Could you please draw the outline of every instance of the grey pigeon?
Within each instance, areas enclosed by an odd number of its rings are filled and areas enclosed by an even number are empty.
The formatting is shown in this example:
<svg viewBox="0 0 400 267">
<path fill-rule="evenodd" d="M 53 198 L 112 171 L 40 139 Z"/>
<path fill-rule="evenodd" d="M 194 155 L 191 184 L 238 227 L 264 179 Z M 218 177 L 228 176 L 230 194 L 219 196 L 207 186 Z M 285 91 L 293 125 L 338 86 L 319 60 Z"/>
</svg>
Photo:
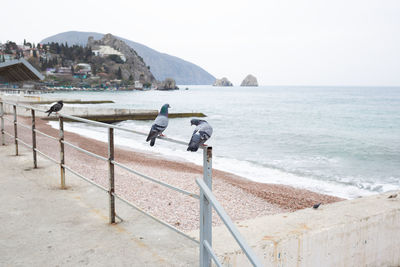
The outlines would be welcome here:
<svg viewBox="0 0 400 267">
<path fill-rule="evenodd" d="M 55 104 L 50 107 L 50 109 L 45 112 L 46 114 L 47 112 L 49 117 L 52 112 L 56 112 L 56 113 L 62 109 L 63 105 L 63 101 L 61 101 L 63 100 L 59 101 Z"/>
<path fill-rule="evenodd" d="M 191 125 L 195 125 L 197 126 L 194 131 L 188 146 L 187 151 L 189 151 L 196 152 L 200 146 L 204 144 L 211 136 L 213 132 L 213 128 L 211 127 L 207 121 L 198 119 L 192 119 L 191 121 Z"/>
<path fill-rule="evenodd" d="M 147 138 L 146 141 L 147 142 L 151 140 L 150 145 L 150 146 L 154 146 L 157 136 L 162 135 L 163 131 L 167 128 L 168 124 L 168 108 L 170 108 L 170 104 L 164 104 L 162 107 L 151 128 Z"/>
<path fill-rule="evenodd" d="M 315 209 L 318 209 L 321 204 L 322 203 L 320 203 L 313 205 L 314 210 Z"/>
</svg>

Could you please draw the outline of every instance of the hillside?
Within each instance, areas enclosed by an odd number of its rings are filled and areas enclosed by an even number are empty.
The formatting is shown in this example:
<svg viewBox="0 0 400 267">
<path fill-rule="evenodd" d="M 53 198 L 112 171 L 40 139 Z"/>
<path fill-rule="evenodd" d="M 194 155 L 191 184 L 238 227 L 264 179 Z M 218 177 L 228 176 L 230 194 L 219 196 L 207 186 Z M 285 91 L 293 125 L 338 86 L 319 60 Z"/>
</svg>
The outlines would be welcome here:
<svg viewBox="0 0 400 267">
<path fill-rule="evenodd" d="M 116 36 L 127 44 L 132 48 L 143 58 L 145 63 L 149 66 L 151 71 L 157 80 L 163 80 L 166 78 L 171 77 L 175 79 L 178 84 L 212 84 L 216 78 L 200 67 L 194 64 L 176 57 L 163 53 L 161 53 L 144 45 Z M 105 35 L 101 33 L 70 31 L 48 37 L 40 42 L 41 44 L 54 42 L 63 43 L 67 42 L 69 46 L 75 44 L 83 45 L 87 44 L 88 37 L 93 36 L 96 41 L 100 39 Z"/>
</svg>

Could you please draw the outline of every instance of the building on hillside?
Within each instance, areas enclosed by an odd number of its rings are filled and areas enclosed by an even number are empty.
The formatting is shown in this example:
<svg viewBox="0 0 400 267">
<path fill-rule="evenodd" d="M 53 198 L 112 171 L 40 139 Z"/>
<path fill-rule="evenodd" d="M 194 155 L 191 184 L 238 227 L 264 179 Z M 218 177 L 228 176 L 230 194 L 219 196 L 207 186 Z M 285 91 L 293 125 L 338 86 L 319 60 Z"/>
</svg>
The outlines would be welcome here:
<svg viewBox="0 0 400 267">
<path fill-rule="evenodd" d="M 134 83 L 134 87 L 137 89 L 142 89 L 143 88 L 143 84 L 139 81 L 135 81 Z"/>
<path fill-rule="evenodd" d="M 101 45 L 97 48 L 92 50 L 92 51 L 94 55 L 103 57 L 111 55 L 117 55 L 125 62 L 126 62 L 126 58 L 123 53 L 109 46 Z"/>
<path fill-rule="evenodd" d="M 72 72 L 70 67 L 59 67 L 57 71 L 58 74 L 65 75 L 72 75 Z"/>
</svg>

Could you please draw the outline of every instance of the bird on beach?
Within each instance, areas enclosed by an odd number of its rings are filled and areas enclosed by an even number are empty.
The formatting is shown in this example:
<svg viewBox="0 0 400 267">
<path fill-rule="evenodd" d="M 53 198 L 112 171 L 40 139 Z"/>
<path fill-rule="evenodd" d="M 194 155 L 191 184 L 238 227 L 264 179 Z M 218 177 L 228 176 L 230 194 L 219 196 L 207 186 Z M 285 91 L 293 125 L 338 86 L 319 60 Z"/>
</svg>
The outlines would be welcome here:
<svg viewBox="0 0 400 267">
<path fill-rule="evenodd" d="M 313 205 L 313 209 L 318 209 L 321 204 L 322 203 L 318 203 L 318 204 Z"/>
<path fill-rule="evenodd" d="M 191 121 L 191 125 L 196 125 L 196 127 L 193 133 L 190 141 L 188 145 L 187 151 L 189 151 L 196 152 L 200 146 L 200 145 L 204 145 L 204 144 L 211 136 L 213 132 L 213 128 L 211 126 L 207 121 L 198 119 L 192 119 Z"/>
<path fill-rule="evenodd" d="M 58 112 L 62 109 L 63 105 L 63 101 L 61 100 L 59 101 L 55 104 L 50 107 L 51 108 L 44 113 L 48 113 L 48 115 L 49 117 L 52 112 L 56 112 L 58 115 Z"/>
<path fill-rule="evenodd" d="M 168 124 L 168 108 L 170 108 L 170 104 L 164 104 L 161 108 L 161 109 L 153 124 L 147 137 L 146 142 L 150 141 L 150 146 L 154 146 L 156 138 L 160 135 L 161 136 L 163 136 L 163 131 L 167 128 Z"/>
</svg>

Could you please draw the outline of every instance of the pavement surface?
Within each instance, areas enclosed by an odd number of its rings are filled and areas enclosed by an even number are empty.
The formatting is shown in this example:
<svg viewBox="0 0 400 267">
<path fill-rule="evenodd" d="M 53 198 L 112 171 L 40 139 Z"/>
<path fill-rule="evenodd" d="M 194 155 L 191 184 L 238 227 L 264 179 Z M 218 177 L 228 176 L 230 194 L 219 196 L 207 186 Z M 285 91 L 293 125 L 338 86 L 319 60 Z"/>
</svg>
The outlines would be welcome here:
<svg viewBox="0 0 400 267">
<path fill-rule="evenodd" d="M 108 223 L 108 195 L 104 192 L 70 173 L 66 173 L 66 190 L 60 190 L 60 171 L 57 165 L 38 155 L 38 168 L 33 170 L 32 151 L 19 146 L 20 156 L 15 156 L 15 149 L 13 145 L 0 146 L 0 266 L 198 266 L 198 247 L 196 243 L 160 224 L 116 199 L 116 212 L 124 221 L 112 225 Z"/>
</svg>

